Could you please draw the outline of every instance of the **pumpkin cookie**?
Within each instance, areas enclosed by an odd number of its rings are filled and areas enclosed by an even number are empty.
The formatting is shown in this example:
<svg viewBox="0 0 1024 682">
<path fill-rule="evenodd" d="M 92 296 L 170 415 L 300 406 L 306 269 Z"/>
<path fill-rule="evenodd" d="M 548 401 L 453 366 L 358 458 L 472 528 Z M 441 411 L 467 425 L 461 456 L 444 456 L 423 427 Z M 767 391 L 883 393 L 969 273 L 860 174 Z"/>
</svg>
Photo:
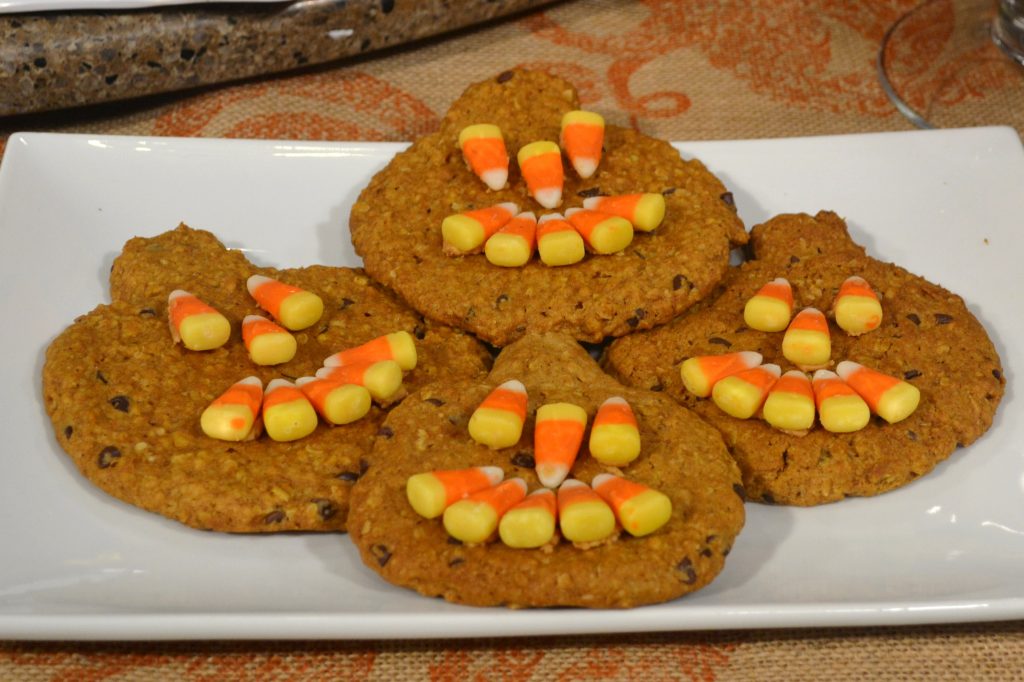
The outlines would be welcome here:
<svg viewBox="0 0 1024 682">
<path fill-rule="evenodd" d="M 720 571 L 745 518 L 738 471 L 715 430 L 662 394 L 622 386 L 605 374 L 577 343 L 562 334 L 529 335 L 502 350 L 487 380 L 439 381 L 424 388 L 390 413 L 369 460 L 370 466 L 353 490 L 349 529 L 365 563 L 388 581 L 426 594 L 469 605 L 627 607 L 669 600 L 707 585 Z M 540 490 L 541 448 L 535 448 L 535 425 L 544 422 L 542 405 L 554 416 L 574 420 L 575 410 L 592 425 L 599 406 L 616 396 L 630 404 L 640 435 L 640 455 L 617 466 L 600 464 L 589 452 L 590 427 L 563 486 L 588 492 L 592 480 L 601 492 L 600 474 L 610 473 L 664 494 L 671 501 L 671 516 L 657 529 L 616 533 L 593 541 L 571 542 L 566 538 L 574 531 L 588 533 L 588 521 L 569 531 L 563 524 L 554 539 L 537 549 L 512 548 L 505 533 L 489 542 L 461 542 L 445 532 L 449 517 L 425 518 L 411 506 L 407 480 L 421 473 L 487 467 L 486 476 L 505 476 L 504 494 Z M 514 445 L 493 449 L 474 441 L 468 422 L 483 400 L 502 384 L 516 392 L 520 381 L 529 395 L 521 435 Z M 516 403 L 504 398 L 487 404 L 510 407 Z"/>
<path fill-rule="evenodd" d="M 293 270 L 256 269 L 240 252 L 226 250 L 212 234 L 183 226 L 155 237 L 130 239 L 114 265 L 111 277 L 112 302 L 76 319 L 49 347 L 43 372 L 43 394 L 58 440 L 87 479 L 119 499 L 198 528 L 234 532 L 264 532 L 290 530 L 344 530 L 350 489 L 362 472 L 371 444 L 387 413 L 376 405 L 361 420 L 341 426 L 320 425 L 310 436 L 290 442 L 275 442 L 265 435 L 250 441 L 230 442 L 210 438 L 201 431 L 200 416 L 209 404 L 238 380 L 253 374 L 265 385 L 273 378 L 293 379 L 314 373 L 330 354 L 391 332 L 406 331 L 413 337 L 420 361 L 403 381 L 408 390 L 442 378 L 466 378 L 483 374 L 490 359 L 482 345 L 463 333 L 425 321 L 355 269 L 316 266 Z M 274 277 L 317 294 L 325 304 L 321 319 L 307 329 L 293 332 L 297 347 L 292 360 L 275 366 L 257 366 L 250 360 L 239 331 L 244 316 L 261 312 L 245 287 L 252 274 Z M 213 350 L 194 352 L 174 343 L 168 328 L 168 293 L 185 288 L 225 316 L 232 324 L 228 342 Z"/>
<path fill-rule="evenodd" d="M 874 495 L 902 486 L 930 471 L 959 447 L 971 444 L 989 428 L 1006 386 L 1000 360 L 987 333 L 960 297 L 893 264 L 867 257 L 863 248 L 850 239 L 844 222 L 832 212 L 815 215 L 782 215 L 752 229 L 750 246 L 754 257 L 728 275 L 722 293 L 704 308 L 656 330 L 617 340 L 607 351 L 606 366 L 629 385 L 662 391 L 696 412 L 721 431 L 743 474 L 744 486 L 751 499 L 770 503 L 812 505 L 854 496 Z M 853 361 L 916 387 L 921 401 L 910 416 L 871 417 L 864 429 L 834 434 L 817 423 L 803 436 L 772 428 L 757 415 L 747 420 L 730 417 L 710 400 L 697 397 L 684 388 L 679 366 L 688 358 L 746 351 L 763 354 L 763 361 L 791 371 L 795 365 L 783 355 L 783 332 L 754 331 L 743 318 L 747 302 L 777 277 L 789 280 L 796 310 L 807 307 L 831 312 L 845 281 L 850 294 L 866 293 L 863 311 L 877 310 L 865 282 L 879 299 L 882 313 L 880 324 L 875 313 L 863 316 L 864 327 L 853 327 L 830 312 L 826 324 L 832 347 L 824 364 L 844 375 Z"/>
<path fill-rule="evenodd" d="M 584 180 L 566 161 L 558 211 L 566 214 L 587 239 L 591 253 L 585 256 L 578 236 L 574 256 L 547 259 L 564 265 L 546 265 L 536 256 L 520 267 L 498 267 L 482 253 L 452 256 L 445 253 L 441 226 L 447 216 L 511 202 L 521 211 L 550 216 L 550 190 L 527 187 L 519 167 L 541 157 L 556 165 L 563 114 L 580 108 L 576 92 L 568 82 L 545 73 L 516 70 L 472 86 L 452 105 L 439 130 L 418 140 L 372 179 L 353 207 L 349 223 L 353 242 L 371 276 L 392 289 L 427 317 L 469 331 L 500 347 L 528 332 L 558 331 L 591 342 L 664 323 L 706 296 L 726 272 L 731 247 L 747 240 L 727 189 L 697 160 L 685 161 L 670 144 L 618 126 L 604 126 L 603 151 L 594 173 Z M 596 195 L 628 195 L 644 192 L 664 197 L 664 220 L 653 230 L 639 218 L 636 236 L 622 251 L 621 218 L 599 229 L 584 215 L 573 217 L 568 214 Z M 500 129 L 510 161 L 505 188 L 494 191 L 471 171 L 459 148 L 460 132 L 483 123 L 489 136 Z M 542 141 L 539 155 L 517 153 Z M 618 252 L 600 256 L 606 246 Z"/>
</svg>

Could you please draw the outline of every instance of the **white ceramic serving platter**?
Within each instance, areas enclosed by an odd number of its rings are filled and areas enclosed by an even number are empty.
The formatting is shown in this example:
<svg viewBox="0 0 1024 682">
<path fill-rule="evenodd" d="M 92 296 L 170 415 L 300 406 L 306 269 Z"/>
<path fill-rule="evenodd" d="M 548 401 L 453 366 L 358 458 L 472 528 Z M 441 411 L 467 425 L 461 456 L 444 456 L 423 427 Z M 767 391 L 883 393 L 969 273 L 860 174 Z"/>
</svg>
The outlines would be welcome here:
<svg viewBox="0 0 1024 682">
<path fill-rule="evenodd" d="M 289 0 L 0 0 L 0 14 L 9 13 L 26 13 L 50 11 L 72 11 L 91 10 L 114 11 L 147 8 L 156 9 L 169 6 L 192 4 L 204 4 L 225 2 L 234 4 L 243 3 L 259 3 L 263 4 L 276 3 L 284 5 L 289 4 Z"/>
<path fill-rule="evenodd" d="M 1024 151 L 1011 129 L 990 128 L 815 138 L 678 144 L 683 156 L 700 156 L 735 194 L 740 214 L 750 226 L 776 213 L 831 208 L 848 218 L 853 236 L 876 257 L 892 260 L 961 294 L 990 333 L 1003 359 L 1009 387 L 990 433 L 919 481 L 883 496 L 805 509 L 748 504 L 748 521 L 720 577 L 707 589 L 674 602 L 625 611 L 479 609 L 456 606 L 387 585 L 363 565 L 345 535 L 234 536 L 196 531 L 114 500 L 85 482 L 56 443 L 41 400 L 40 375 L 46 346 L 73 318 L 108 300 L 107 273 L 123 242 L 134 235 L 154 235 L 183 222 L 213 231 L 261 265 L 358 264 L 347 237 L 346 216 L 361 187 L 402 144 L 318 143 L 14 134 L 0 166 L 0 377 L 0 638 L 160 639 L 165 638 L 420 638 L 802 626 L 839 626 L 992 620 L 1024 617 L 1024 405 L 1013 381 L 1024 362 L 1024 276 Z"/>
</svg>

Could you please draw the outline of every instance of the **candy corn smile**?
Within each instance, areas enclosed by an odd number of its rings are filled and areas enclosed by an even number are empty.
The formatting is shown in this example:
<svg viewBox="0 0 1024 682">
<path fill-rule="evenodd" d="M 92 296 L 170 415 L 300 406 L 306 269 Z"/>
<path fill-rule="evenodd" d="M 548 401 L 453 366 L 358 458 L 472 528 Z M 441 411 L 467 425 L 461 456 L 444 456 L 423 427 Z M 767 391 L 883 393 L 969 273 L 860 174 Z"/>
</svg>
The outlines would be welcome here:
<svg viewBox="0 0 1024 682">
<path fill-rule="evenodd" d="M 515 203 L 507 202 L 489 207 L 448 216 L 442 222 L 441 226 L 444 252 L 448 255 L 458 255 L 474 253 L 480 250 L 489 237 L 519 212 L 519 207 Z"/>
<path fill-rule="evenodd" d="M 666 210 L 664 195 L 651 193 L 625 195 L 588 197 L 584 199 L 582 206 L 586 209 L 621 217 L 627 220 L 638 230 L 644 232 L 650 232 L 656 229 L 663 221 Z"/>
<path fill-rule="evenodd" d="M 435 518 L 441 515 L 448 506 L 472 493 L 497 485 L 504 477 L 504 473 L 499 467 L 486 466 L 455 470 L 441 470 L 413 475 L 407 480 L 406 489 L 407 499 L 417 513 L 426 518 Z"/>
<path fill-rule="evenodd" d="M 492 390 L 470 417 L 468 428 L 469 434 L 476 442 L 494 449 L 510 447 L 519 441 L 526 417 L 527 405 L 527 394 L 524 385 L 516 380 L 509 380 Z"/>
<path fill-rule="evenodd" d="M 222 314 L 193 295 L 183 290 L 173 290 L 168 297 L 168 314 L 172 340 L 176 343 L 180 341 L 187 349 L 195 351 L 211 350 L 224 345 L 230 336 L 230 323 Z"/>
<path fill-rule="evenodd" d="M 258 435 L 260 408 L 263 397 L 262 383 L 258 377 L 250 376 L 234 384 L 207 407 L 202 414 L 200 421 L 202 431 L 209 437 L 227 441 L 240 441 L 254 438 Z"/>
<path fill-rule="evenodd" d="M 322 299 L 316 295 L 298 288 L 261 275 L 252 275 L 247 281 L 247 288 L 250 294 L 262 308 L 268 312 L 287 329 L 295 331 L 305 329 L 316 323 L 322 315 L 324 307 Z"/>
</svg>

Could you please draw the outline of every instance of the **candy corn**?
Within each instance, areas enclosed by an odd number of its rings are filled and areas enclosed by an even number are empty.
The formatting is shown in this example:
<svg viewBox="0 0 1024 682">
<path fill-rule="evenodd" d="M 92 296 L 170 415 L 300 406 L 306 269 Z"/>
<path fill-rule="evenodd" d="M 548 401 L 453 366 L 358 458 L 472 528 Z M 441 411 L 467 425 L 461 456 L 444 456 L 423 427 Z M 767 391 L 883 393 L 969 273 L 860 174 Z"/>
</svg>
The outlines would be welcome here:
<svg viewBox="0 0 1024 682">
<path fill-rule="evenodd" d="M 638 230 L 644 232 L 649 232 L 655 229 L 662 223 L 666 210 L 664 195 L 656 193 L 643 193 L 626 195 L 589 197 L 584 199 L 582 206 L 586 209 L 621 217 L 627 220 Z"/>
<path fill-rule="evenodd" d="M 247 281 L 247 289 L 258 304 L 286 328 L 293 331 L 305 329 L 316 323 L 323 314 L 323 301 L 319 296 L 301 289 L 261 275 L 252 275 Z"/>
<path fill-rule="evenodd" d="M 570 479 L 563 482 L 559 488 L 557 495 L 559 526 L 564 537 L 573 543 L 591 543 L 606 539 L 615 532 L 615 514 L 607 503 L 584 482 L 574 479 Z"/>
<path fill-rule="evenodd" d="M 523 212 L 513 218 L 488 239 L 485 245 L 485 255 L 488 261 L 495 265 L 506 267 L 519 267 L 526 264 L 532 256 L 535 248 L 537 221 L 535 215 L 531 212 Z"/>
<path fill-rule="evenodd" d="M 896 423 L 906 418 L 915 411 L 920 401 L 920 392 L 917 387 L 907 382 L 847 360 L 839 363 L 835 371 L 851 388 L 865 400 L 871 410 L 890 423 Z"/>
<path fill-rule="evenodd" d="M 761 287 L 756 294 L 747 301 L 744 310 L 744 320 L 747 326 L 758 331 L 769 332 L 776 332 L 785 330 L 790 321 L 794 303 L 792 288 L 787 279 L 777 278 Z"/>
<path fill-rule="evenodd" d="M 268 383 L 263 403 L 262 415 L 265 429 L 268 436 L 275 441 L 293 441 L 309 435 L 315 430 L 318 423 L 317 415 L 312 405 L 302 392 L 292 383 L 283 379 L 273 379 Z"/>
<path fill-rule="evenodd" d="M 763 358 L 761 354 L 753 351 L 741 351 L 715 356 L 694 356 L 683 362 L 680 368 L 681 377 L 685 387 L 688 391 L 698 397 L 708 397 L 712 392 L 714 385 L 723 378 L 732 374 L 760 365 Z"/>
<path fill-rule="evenodd" d="M 500 190 L 507 184 L 509 159 L 500 128 L 491 124 L 477 124 L 465 127 L 459 134 L 458 145 L 467 164 L 476 175 L 492 190 Z"/>
<path fill-rule="evenodd" d="M 301 377 L 296 380 L 296 386 L 300 389 L 323 419 L 332 425 L 341 425 L 351 423 L 360 419 L 368 413 L 371 407 L 371 395 L 365 387 L 354 384 L 345 384 L 313 377 Z"/>
<path fill-rule="evenodd" d="M 262 383 L 258 377 L 251 376 L 237 382 L 210 404 L 201 415 L 200 423 L 202 431 L 209 437 L 227 441 L 239 441 L 256 438 L 260 429 L 260 408 L 263 397 Z"/>
<path fill-rule="evenodd" d="M 641 446 L 639 431 L 634 413 L 626 400 L 617 396 L 609 398 L 600 406 L 594 419 L 589 441 L 589 449 L 592 456 L 601 463 L 614 466 L 623 466 L 633 461 L 639 455 Z"/>
<path fill-rule="evenodd" d="M 815 402 L 811 382 L 807 375 L 798 370 L 789 370 L 771 388 L 763 406 L 763 417 L 771 426 L 784 431 L 795 433 L 805 432 L 813 426 L 815 415 Z"/>
<path fill-rule="evenodd" d="M 648 535 L 661 527 L 671 518 L 672 504 L 670 499 L 662 493 L 643 485 L 611 474 L 603 473 L 594 477 L 591 484 L 594 491 L 611 506 L 623 528 L 632 535 L 638 537 Z"/>
<path fill-rule="evenodd" d="M 766 364 L 745 370 L 724 378 L 715 384 L 712 393 L 712 399 L 719 408 L 731 416 L 741 419 L 746 419 L 754 415 L 764 402 L 769 391 L 781 375 L 781 368 L 774 364 Z"/>
<path fill-rule="evenodd" d="M 858 276 L 851 276 L 842 283 L 833 306 L 833 310 L 837 325 L 849 334 L 855 336 L 874 330 L 880 325 L 883 315 L 882 308 L 877 296 L 867 281 Z"/>
<path fill-rule="evenodd" d="M 521 436 L 527 409 L 527 393 L 524 385 L 516 380 L 508 380 L 494 389 L 490 393 L 471 415 L 468 426 L 469 433 L 473 440 L 494 449 L 509 447 L 516 444 Z"/>
<path fill-rule="evenodd" d="M 316 372 L 316 377 L 343 384 L 354 384 L 366 387 L 374 400 L 385 403 L 391 401 L 399 392 L 402 386 L 402 371 L 400 365 L 392 359 L 376 362 L 328 367 L 322 368 Z"/>
<path fill-rule="evenodd" d="M 537 475 L 542 485 L 551 488 L 558 486 L 568 474 L 576 458 L 586 428 L 587 416 L 582 407 L 568 403 L 552 403 L 541 406 L 537 411 L 535 421 L 534 456 Z"/>
<path fill-rule="evenodd" d="M 526 145 L 519 150 L 517 157 L 522 176 L 526 183 L 530 195 L 544 208 L 553 209 L 561 204 L 564 177 L 560 149 L 553 141 L 538 141 Z"/>
<path fill-rule="evenodd" d="M 243 319 L 242 328 L 242 338 L 251 360 L 258 365 L 275 365 L 287 362 L 294 358 L 297 348 L 296 340 L 287 330 L 273 322 L 257 315 L 248 315 Z"/>
<path fill-rule="evenodd" d="M 499 522 L 499 536 L 505 545 L 515 548 L 537 548 L 549 543 L 554 536 L 556 524 L 557 508 L 556 497 L 553 491 L 543 488 L 532 492 L 528 496 L 506 512 Z"/>
<path fill-rule="evenodd" d="M 574 264 L 582 260 L 585 254 L 585 245 L 582 237 L 576 229 L 558 213 L 543 215 L 538 221 L 537 232 L 537 245 L 540 259 L 547 266 L 558 266 Z"/>
<path fill-rule="evenodd" d="M 504 472 L 499 467 L 486 466 L 455 470 L 442 470 L 412 475 L 407 481 L 406 488 L 407 498 L 414 510 L 423 517 L 430 519 L 438 517 L 453 503 L 475 492 L 498 485 L 504 477 Z"/>
<path fill-rule="evenodd" d="M 571 208 L 565 211 L 566 218 L 577 230 L 595 253 L 602 254 L 609 254 L 621 251 L 631 243 L 633 238 L 633 228 L 629 221 L 621 217 L 578 208 Z"/>
<path fill-rule="evenodd" d="M 417 363 L 417 353 L 413 337 L 407 331 L 399 331 L 378 337 L 361 345 L 341 351 L 330 356 L 324 360 L 324 367 L 331 367 L 349 365 L 368 364 L 388 360 L 395 360 L 403 371 L 408 371 L 414 369 Z"/>
<path fill-rule="evenodd" d="M 827 320 L 822 312 L 814 308 L 805 308 L 796 315 L 788 327 L 782 341 L 783 356 L 799 368 L 806 371 L 825 367 L 830 363 L 831 343 Z"/>
<path fill-rule="evenodd" d="M 182 342 L 186 349 L 197 351 L 211 350 L 224 345 L 230 336 L 230 323 L 222 314 L 193 295 L 183 290 L 173 290 L 168 297 L 168 312 L 170 331 L 174 343 Z"/>
<path fill-rule="evenodd" d="M 484 489 L 474 493 L 448 507 L 443 514 L 443 524 L 449 535 L 465 543 L 483 543 L 494 534 L 503 515 L 526 496 L 527 484 L 522 478 L 511 478 L 493 487 Z"/>
<path fill-rule="evenodd" d="M 490 236 L 519 213 L 519 206 L 512 202 L 505 202 L 490 207 L 468 211 L 448 216 L 442 222 L 443 251 L 448 255 L 459 255 L 478 252 Z"/>
<path fill-rule="evenodd" d="M 812 379 L 813 390 L 821 424 L 828 432 L 845 433 L 856 431 L 866 426 L 870 418 L 870 410 L 864 400 L 835 373 L 822 369 L 815 372 Z"/>
<path fill-rule="evenodd" d="M 583 179 L 590 178 L 596 170 L 601 158 L 605 125 L 603 117 L 593 112 L 575 110 L 564 114 L 561 123 L 560 143 L 576 172 Z"/>
</svg>

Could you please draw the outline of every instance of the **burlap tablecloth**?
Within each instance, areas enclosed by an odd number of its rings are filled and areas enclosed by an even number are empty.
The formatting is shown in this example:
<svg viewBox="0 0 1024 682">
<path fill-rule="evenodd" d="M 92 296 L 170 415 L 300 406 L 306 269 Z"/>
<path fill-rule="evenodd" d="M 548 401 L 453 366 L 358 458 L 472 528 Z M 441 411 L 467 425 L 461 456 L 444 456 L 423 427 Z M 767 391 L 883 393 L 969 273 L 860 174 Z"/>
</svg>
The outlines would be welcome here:
<svg viewBox="0 0 1024 682">
<path fill-rule="evenodd" d="M 447 106 L 469 83 L 516 66 L 546 69 L 576 82 L 585 106 L 604 112 L 608 119 L 670 140 L 729 139 L 903 130 L 911 127 L 890 105 L 878 84 L 874 61 L 883 32 L 917 0 L 875 0 L 858 4 L 839 0 L 650 0 L 643 2 L 578 0 L 453 35 L 308 72 L 171 97 L 87 110 L 0 120 L 0 148 L 13 130 L 49 130 L 148 135 L 347 140 L 407 140 L 434 129 Z M 97 643 L 0 643 L 0 680 L 270 679 L 577 680 L 648 679 L 720 680 L 741 679 L 1024 679 L 1024 622 L 893 628 L 776 630 L 465 641 Z"/>
</svg>

